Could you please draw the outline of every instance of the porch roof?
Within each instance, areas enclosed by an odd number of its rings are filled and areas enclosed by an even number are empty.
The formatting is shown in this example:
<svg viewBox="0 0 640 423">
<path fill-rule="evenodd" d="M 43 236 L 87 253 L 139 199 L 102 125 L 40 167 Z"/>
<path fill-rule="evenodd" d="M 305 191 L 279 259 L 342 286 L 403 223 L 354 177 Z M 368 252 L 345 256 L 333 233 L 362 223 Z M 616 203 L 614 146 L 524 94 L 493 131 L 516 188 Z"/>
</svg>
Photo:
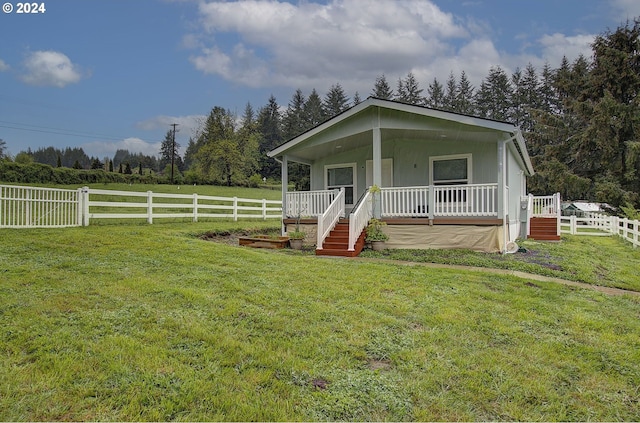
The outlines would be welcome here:
<svg viewBox="0 0 640 423">
<path fill-rule="evenodd" d="M 426 140 L 453 140 L 469 142 L 493 142 L 506 141 L 508 146 L 516 152 L 526 173 L 531 176 L 534 171 L 526 148 L 525 141 L 519 128 L 513 124 L 450 112 L 370 97 L 361 103 L 288 141 L 268 153 L 268 156 L 281 160 L 286 155 L 289 161 L 311 164 L 318 159 L 342 152 L 371 145 L 374 128 L 380 128 L 382 142 L 391 139 L 414 140 L 418 142 Z"/>
</svg>

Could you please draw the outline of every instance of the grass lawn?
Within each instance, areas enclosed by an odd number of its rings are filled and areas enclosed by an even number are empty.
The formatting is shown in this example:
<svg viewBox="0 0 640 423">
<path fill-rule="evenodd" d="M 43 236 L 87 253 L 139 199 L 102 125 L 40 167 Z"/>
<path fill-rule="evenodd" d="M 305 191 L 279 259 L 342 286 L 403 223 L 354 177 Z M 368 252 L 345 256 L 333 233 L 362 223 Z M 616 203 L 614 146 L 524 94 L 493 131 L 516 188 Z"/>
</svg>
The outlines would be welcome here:
<svg viewBox="0 0 640 423">
<path fill-rule="evenodd" d="M 526 420 L 564 421 L 640 420 L 640 299 L 629 296 L 615 296 L 554 284 L 475 272 L 313 257 L 309 255 L 243 248 L 201 240 L 198 235 L 207 231 L 273 227 L 277 222 L 215 222 L 210 223 L 109 225 L 53 230 L 1 230 L 0 243 L 0 421 L 71 420 L 290 420 Z M 609 245 L 600 243 L 597 252 L 559 264 L 590 277 L 609 256 Z M 572 239 L 557 245 L 566 257 L 578 256 L 582 241 Z M 594 266 L 579 270 L 580 264 L 592 261 Z M 621 279 L 629 270 L 624 267 L 618 271 Z"/>
</svg>

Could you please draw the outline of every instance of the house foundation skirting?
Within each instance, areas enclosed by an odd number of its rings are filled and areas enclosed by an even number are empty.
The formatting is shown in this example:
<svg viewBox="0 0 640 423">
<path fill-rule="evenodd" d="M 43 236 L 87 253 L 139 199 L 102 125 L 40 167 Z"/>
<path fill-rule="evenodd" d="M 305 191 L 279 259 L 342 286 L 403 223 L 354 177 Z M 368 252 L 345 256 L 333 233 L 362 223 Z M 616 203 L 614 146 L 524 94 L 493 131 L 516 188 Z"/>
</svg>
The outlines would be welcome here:
<svg viewBox="0 0 640 423">
<path fill-rule="evenodd" d="M 503 225 L 486 225 L 420 224 L 394 223 L 391 219 L 383 229 L 390 239 L 385 243 L 388 249 L 468 249 L 483 252 L 500 252 L 504 250 Z"/>
<path fill-rule="evenodd" d="M 472 218 L 465 219 L 457 218 L 437 218 L 432 220 L 425 218 L 390 218 L 383 221 L 388 224 L 381 229 L 390 237 L 385 246 L 392 249 L 468 249 L 481 252 L 488 252 L 492 253 L 504 251 L 504 238 L 502 220 L 498 219 Z M 312 246 L 316 244 L 317 230 L 317 219 L 313 218 L 300 219 L 299 228 L 307 234 L 303 245 Z M 296 220 L 288 218 L 283 221 L 288 232 L 296 229 Z"/>
</svg>

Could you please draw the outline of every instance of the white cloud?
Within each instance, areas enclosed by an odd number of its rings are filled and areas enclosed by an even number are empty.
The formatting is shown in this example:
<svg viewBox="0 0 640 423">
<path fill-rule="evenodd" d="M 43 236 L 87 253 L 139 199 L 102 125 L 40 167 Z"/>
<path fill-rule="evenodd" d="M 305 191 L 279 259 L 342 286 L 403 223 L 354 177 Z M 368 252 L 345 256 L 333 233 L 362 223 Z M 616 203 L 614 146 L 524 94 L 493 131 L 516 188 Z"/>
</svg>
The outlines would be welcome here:
<svg viewBox="0 0 640 423">
<path fill-rule="evenodd" d="M 201 26 L 206 34 L 196 38 L 193 34 L 185 38 L 184 45 L 198 48 L 198 52 L 190 58 L 194 66 L 204 73 L 215 74 L 235 83 L 255 87 L 278 85 L 294 87 L 316 87 L 322 90 L 338 80 L 346 87 L 350 79 L 362 81 L 365 77 L 369 85 L 381 73 L 406 73 L 411 63 L 419 64 L 442 55 L 451 50 L 448 40 L 466 38 L 469 32 L 455 22 L 453 15 L 443 12 L 431 2 L 420 0 L 398 2 L 373 0 L 333 0 L 325 4 L 301 3 L 246 1 L 200 3 Z M 238 33 L 239 41 L 226 49 L 212 36 L 226 33 Z"/>
<path fill-rule="evenodd" d="M 6 71 L 10 69 L 10 66 L 7 64 L 1 59 L 0 60 L 0 72 Z"/>
<path fill-rule="evenodd" d="M 565 55 L 570 62 L 577 58 L 580 54 L 584 55 L 588 60 L 592 54 L 591 45 L 595 39 L 595 35 L 585 35 L 567 36 L 563 34 L 555 33 L 556 34 L 544 36 L 538 41 L 543 48 L 543 55 L 551 65 L 558 66 Z"/>
<path fill-rule="evenodd" d="M 111 142 L 107 141 L 95 141 L 82 144 L 81 146 L 85 153 L 91 157 L 96 157 L 100 158 L 107 157 L 113 157 L 118 149 L 122 149 L 127 150 L 132 153 L 142 153 L 151 156 L 155 156 L 159 155 L 161 143 L 159 142 L 148 142 L 138 138 L 133 137 L 131 138 L 127 138 L 120 141 Z"/>
<path fill-rule="evenodd" d="M 69 58 L 64 54 L 56 51 L 37 51 L 28 54 L 24 62 L 25 73 L 22 77 L 23 81 L 30 85 L 63 87 L 70 84 L 79 82 L 83 76 L 77 65 L 73 64 Z"/>
</svg>

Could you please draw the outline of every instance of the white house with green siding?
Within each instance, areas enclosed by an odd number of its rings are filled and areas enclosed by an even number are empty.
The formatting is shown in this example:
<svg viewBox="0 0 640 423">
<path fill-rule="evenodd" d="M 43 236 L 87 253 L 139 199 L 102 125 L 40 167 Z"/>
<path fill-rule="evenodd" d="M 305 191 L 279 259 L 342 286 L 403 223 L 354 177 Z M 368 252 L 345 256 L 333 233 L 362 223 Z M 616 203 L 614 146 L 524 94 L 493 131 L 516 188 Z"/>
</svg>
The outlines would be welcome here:
<svg viewBox="0 0 640 423">
<path fill-rule="evenodd" d="M 383 228 L 390 238 L 387 242 L 388 248 L 468 248 L 481 251 L 504 251 L 507 244 L 519 237 L 526 237 L 526 214 L 521 211 L 526 202 L 526 177 L 534 173 L 521 130 L 513 124 L 370 97 L 361 103 L 292 139 L 267 154 L 282 163 L 283 232 L 289 231 L 297 218 L 309 235 L 306 242 L 315 244 L 318 254 L 356 255 L 361 248 L 363 228 L 372 217 L 380 218 L 388 224 Z M 288 163 L 307 164 L 310 168 L 310 191 L 288 192 Z M 338 248 L 326 239 L 339 227 L 348 228 L 349 235 L 344 248 Z"/>
</svg>

